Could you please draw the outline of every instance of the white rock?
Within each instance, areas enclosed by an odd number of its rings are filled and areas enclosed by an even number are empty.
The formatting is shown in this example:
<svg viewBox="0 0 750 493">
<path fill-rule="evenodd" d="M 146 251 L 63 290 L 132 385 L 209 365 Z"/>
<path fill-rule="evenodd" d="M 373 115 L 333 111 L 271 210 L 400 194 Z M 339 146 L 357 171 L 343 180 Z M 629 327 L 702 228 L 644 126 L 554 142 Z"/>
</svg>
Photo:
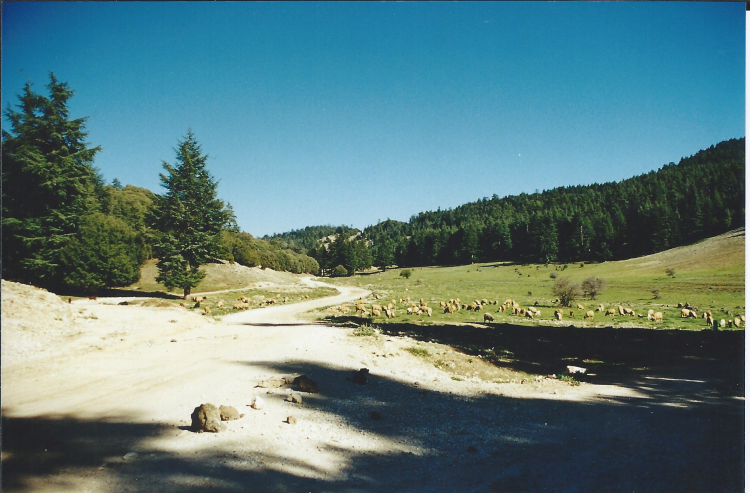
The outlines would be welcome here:
<svg viewBox="0 0 750 493">
<path fill-rule="evenodd" d="M 261 410 L 265 408 L 265 403 L 263 399 L 259 396 L 256 396 L 251 406 L 253 408 L 257 410 Z"/>
</svg>

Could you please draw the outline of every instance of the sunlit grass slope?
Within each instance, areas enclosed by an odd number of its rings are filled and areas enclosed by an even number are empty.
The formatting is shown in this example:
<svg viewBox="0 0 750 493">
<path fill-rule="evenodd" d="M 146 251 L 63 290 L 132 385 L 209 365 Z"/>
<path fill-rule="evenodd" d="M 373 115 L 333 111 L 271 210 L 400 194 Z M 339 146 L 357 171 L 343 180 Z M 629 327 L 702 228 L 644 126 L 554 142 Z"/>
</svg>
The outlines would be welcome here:
<svg viewBox="0 0 750 493">
<path fill-rule="evenodd" d="M 728 320 L 744 314 L 745 296 L 745 229 L 732 232 L 691 245 L 640 258 L 599 264 L 521 265 L 497 263 L 468 265 L 455 267 L 416 268 L 409 279 L 400 276 L 402 269 L 332 281 L 355 284 L 373 291 L 380 299 L 367 301 L 384 304 L 407 297 L 416 302 L 423 298 L 433 309 L 433 316 L 406 316 L 404 305 L 399 304 L 394 322 L 420 321 L 424 323 L 481 322 L 485 313 L 491 313 L 497 322 L 555 325 L 630 326 L 700 329 L 707 327 L 703 319 L 681 319 L 677 303 L 689 303 L 699 309 L 699 317 L 704 310 L 712 310 L 715 318 Z M 567 278 L 578 284 L 589 277 L 600 278 L 606 282 L 606 287 L 595 300 L 579 298 L 576 303 L 584 306 L 585 310 L 565 309 L 565 319 L 561 322 L 555 321 L 553 312 L 557 307 L 552 289 L 556 279 Z M 542 312 L 540 319 L 528 320 L 498 312 L 498 305 L 486 305 L 480 313 L 463 311 L 452 314 L 443 314 L 438 303 L 457 297 L 464 303 L 484 299 L 501 303 L 507 299 L 515 300 L 525 307 L 536 304 Z M 583 313 L 598 307 L 600 303 L 606 308 L 622 305 L 631 307 L 644 317 L 610 316 L 597 312 L 593 321 L 583 322 Z M 649 322 L 645 316 L 650 308 L 664 313 L 664 323 Z"/>
</svg>

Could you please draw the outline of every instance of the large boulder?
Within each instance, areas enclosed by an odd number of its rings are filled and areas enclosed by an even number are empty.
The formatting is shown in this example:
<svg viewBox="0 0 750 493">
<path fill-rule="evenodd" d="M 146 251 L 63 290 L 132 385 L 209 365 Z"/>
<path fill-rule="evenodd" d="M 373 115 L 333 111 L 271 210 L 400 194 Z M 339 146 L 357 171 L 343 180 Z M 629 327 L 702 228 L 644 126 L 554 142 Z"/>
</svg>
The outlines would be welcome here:
<svg viewBox="0 0 750 493">
<path fill-rule="evenodd" d="M 192 420 L 192 430 L 198 433 L 207 432 L 216 433 L 223 430 L 226 426 L 222 424 L 220 410 L 215 406 L 209 403 L 196 407 L 191 416 Z"/>
</svg>

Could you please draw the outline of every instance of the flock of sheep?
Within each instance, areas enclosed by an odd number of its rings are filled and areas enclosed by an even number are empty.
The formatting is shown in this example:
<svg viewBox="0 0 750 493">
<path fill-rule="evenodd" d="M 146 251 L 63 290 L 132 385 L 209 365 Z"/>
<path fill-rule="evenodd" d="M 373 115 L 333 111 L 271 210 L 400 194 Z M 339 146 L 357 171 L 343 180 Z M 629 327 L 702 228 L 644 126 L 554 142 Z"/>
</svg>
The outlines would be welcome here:
<svg viewBox="0 0 750 493">
<path fill-rule="evenodd" d="M 438 302 L 444 314 L 452 314 L 462 310 L 474 312 L 483 311 L 487 305 L 498 306 L 497 313 L 502 313 L 506 312 L 510 315 L 533 319 L 542 317 L 542 312 L 537 308 L 538 302 L 535 302 L 535 306 L 523 307 L 516 301 L 508 299 L 501 304 L 496 300 L 490 301 L 486 299 L 474 300 L 470 303 L 462 303 L 459 298 Z M 386 305 L 374 304 L 368 309 L 361 298 L 356 302 L 354 310 L 357 315 L 368 317 L 378 317 L 382 315 L 389 319 L 395 318 L 397 306 L 405 307 L 406 315 L 426 315 L 431 318 L 433 311 L 424 299 L 420 299 L 419 303 L 413 302 L 408 298 L 400 298 L 398 303 L 394 300 Z M 594 310 L 588 310 L 579 303 L 576 308 L 583 312 L 583 320 L 593 320 L 597 312 L 601 312 L 608 316 L 627 316 L 643 318 L 653 322 L 663 322 L 665 313 L 651 309 L 645 315 L 636 313 L 634 309 L 620 305 L 606 309 L 602 303 Z M 715 318 L 711 310 L 706 310 L 701 317 L 706 320 L 707 325 L 714 328 L 734 327 L 739 328 L 745 321 L 745 316 L 741 315 L 727 320 Z M 698 313 L 689 303 L 683 304 L 679 303 L 677 307 L 680 311 L 680 318 L 699 318 Z M 565 318 L 565 313 L 562 308 L 556 308 L 553 315 L 555 320 L 561 321 Z M 351 309 L 346 303 L 331 310 L 346 315 Z M 482 319 L 486 322 L 492 322 L 496 319 L 491 313 L 485 312 Z M 569 318 L 576 318 L 576 310 L 569 310 Z"/>
<path fill-rule="evenodd" d="M 516 301 L 507 298 L 501 305 L 497 300 L 477 299 L 469 303 L 462 303 L 460 299 L 456 298 L 445 301 L 440 301 L 439 305 L 444 314 L 452 314 L 462 310 L 474 312 L 484 311 L 484 306 L 498 306 L 497 312 L 532 319 L 542 317 L 542 312 L 536 307 L 537 301 L 533 306 L 523 307 Z M 354 310 L 357 315 L 376 318 L 384 315 L 387 319 L 395 319 L 397 306 L 405 307 L 405 314 L 432 317 L 433 310 L 424 299 L 414 302 L 407 297 L 393 300 L 386 305 L 372 304 L 368 310 L 361 297 L 355 304 Z M 653 322 L 663 322 L 665 313 L 651 309 L 645 315 L 636 313 L 634 309 L 620 305 L 606 309 L 602 303 L 594 310 L 588 310 L 579 303 L 576 308 L 580 311 L 584 311 L 583 320 L 593 320 L 597 311 L 609 316 L 627 316 L 643 318 Z M 702 315 L 708 326 L 713 328 L 740 327 L 745 321 L 745 315 L 724 318 L 715 318 L 711 310 L 705 310 Z M 211 313 L 206 296 L 193 296 L 184 300 L 194 302 L 193 308 L 201 308 L 206 316 Z M 696 308 L 687 303 L 676 305 L 680 312 L 680 318 L 699 318 Z M 252 301 L 245 296 L 240 296 L 232 308 L 236 310 L 250 310 Z M 343 304 L 331 310 L 341 314 L 348 314 L 351 309 L 349 305 Z M 555 320 L 562 321 L 565 316 L 563 309 L 557 307 L 553 314 Z M 275 299 L 265 299 L 259 302 L 259 307 L 266 307 L 277 303 Z M 485 312 L 482 319 L 486 322 L 492 322 L 496 319 L 491 313 Z M 218 300 L 215 308 L 223 308 L 224 300 Z M 576 310 L 569 310 L 570 319 L 576 317 Z M 286 303 L 290 300 L 285 296 L 281 302 Z M 309 298 L 306 294 L 302 299 Z M 180 305 L 186 307 L 185 302 Z M 731 313 L 725 310 L 728 315 Z"/>
<path fill-rule="evenodd" d="M 187 307 L 186 301 L 192 301 L 194 304 L 192 308 L 198 308 L 202 309 L 205 315 L 210 315 L 211 311 L 207 301 L 208 300 L 207 296 L 200 296 L 196 295 L 191 297 L 185 296 L 185 302 L 180 303 L 180 306 Z M 233 306 L 233 310 L 249 310 L 253 301 L 245 296 L 239 296 Z M 273 305 L 278 302 L 274 299 L 265 299 L 259 302 L 259 307 L 265 307 Z M 216 308 L 224 308 L 224 300 L 220 299 L 216 303 Z M 290 299 L 286 296 L 284 296 L 281 303 L 287 303 Z M 309 295 L 304 295 L 301 299 L 308 299 Z"/>
</svg>

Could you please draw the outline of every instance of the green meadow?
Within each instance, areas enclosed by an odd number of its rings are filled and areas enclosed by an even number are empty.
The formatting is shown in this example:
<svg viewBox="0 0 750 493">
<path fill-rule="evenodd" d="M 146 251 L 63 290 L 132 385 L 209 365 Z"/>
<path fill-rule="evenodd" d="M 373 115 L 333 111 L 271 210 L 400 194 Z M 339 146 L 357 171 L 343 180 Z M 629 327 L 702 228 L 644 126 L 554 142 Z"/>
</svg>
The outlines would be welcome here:
<svg viewBox="0 0 750 493">
<path fill-rule="evenodd" d="M 630 260 L 591 264 L 587 263 L 524 265 L 497 262 L 448 267 L 413 268 L 408 278 L 401 275 L 401 268 L 329 281 L 334 284 L 339 283 L 353 284 L 372 291 L 373 295 L 365 301 L 366 306 L 396 302 L 396 317 L 387 321 L 382 315 L 374 319 L 379 323 L 409 323 L 430 324 L 453 323 L 483 323 L 485 313 L 490 313 L 496 323 L 509 323 L 526 325 L 549 325 L 607 327 L 635 327 L 701 330 L 707 327 L 704 319 L 681 319 L 678 304 L 689 303 L 701 316 L 704 311 L 711 310 L 715 318 L 729 320 L 745 314 L 745 254 L 743 229 L 705 240 L 696 244 Z M 591 277 L 604 280 L 606 286 L 594 300 L 579 297 L 571 308 L 564 308 L 564 320 L 554 320 L 554 312 L 558 307 L 552 288 L 558 279 L 567 278 L 576 285 Z M 532 320 L 498 312 L 499 305 L 508 299 L 516 300 L 522 307 L 535 306 L 541 310 L 542 316 Z M 444 314 L 439 302 L 457 298 L 464 304 L 484 299 L 496 304 L 485 305 L 479 312 L 462 310 L 452 314 Z M 605 309 L 620 305 L 634 309 L 639 316 L 610 316 L 597 311 L 593 320 L 583 321 L 584 311 L 596 309 L 601 303 Z M 433 317 L 406 315 L 407 306 L 399 302 L 402 297 L 417 303 L 422 299 L 433 308 Z M 646 315 L 649 309 L 664 313 L 664 322 L 648 322 Z M 576 308 L 579 303 L 585 310 Z"/>
</svg>

